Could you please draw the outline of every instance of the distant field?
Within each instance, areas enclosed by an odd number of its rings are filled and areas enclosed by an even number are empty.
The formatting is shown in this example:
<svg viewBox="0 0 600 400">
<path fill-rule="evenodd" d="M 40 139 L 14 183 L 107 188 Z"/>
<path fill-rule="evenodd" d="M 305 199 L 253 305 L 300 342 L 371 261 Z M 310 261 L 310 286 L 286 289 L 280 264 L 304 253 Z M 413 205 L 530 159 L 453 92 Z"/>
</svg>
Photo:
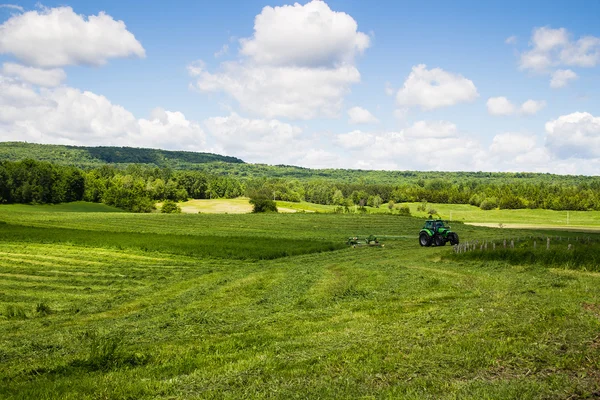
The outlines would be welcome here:
<svg viewBox="0 0 600 400">
<path fill-rule="evenodd" d="M 232 214 L 249 213 L 252 211 L 252 206 L 249 202 L 249 198 L 242 197 L 234 199 L 218 199 L 196 200 L 190 200 L 179 204 L 183 213 L 228 213 Z M 313 212 L 317 211 L 324 212 L 333 212 L 332 206 L 323 206 L 305 202 L 296 203 L 290 202 L 277 201 L 278 212 L 286 213 L 302 211 L 305 212 Z"/>
<path fill-rule="evenodd" d="M 0 205 L 0 220 L 2 212 L 21 212 L 25 213 L 40 212 L 44 213 L 61 212 L 74 212 L 78 213 L 95 212 L 107 213 L 111 212 L 124 212 L 123 210 L 101 203 L 93 203 L 80 201 L 78 202 L 64 203 L 60 204 L 30 205 L 22 204 Z"/>
<path fill-rule="evenodd" d="M 501 399 L 531 399 L 596 398 L 600 392 L 600 273 L 580 270 L 568 262 L 570 253 L 561 252 L 563 261 L 549 266 L 498 258 L 481 259 L 453 254 L 452 247 L 420 248 L 416 238 L 423 219 L 386 215 L 348 215 L 313 213 L 277 214 L 143 214 L 46 211 L 32 208 L 0 206 L 0 243 L 0 399 L 216 399 L 227 398 L 302 399 L 306 398 Z M 452 226 L 464 240 L 483 242 L 540 235 L 534 231 L 483 228 L 456 223 Z M 348 236 L 372 234 L 394 235 L 383 248 L 351 248 L 341 245 Z M 272 259 L 244 255 L 273 253 L 280 244 L 303 249 L 333 243 L 340 245 L 296 255 L 279 253 Z M 564 241 L 554 241 L 556 250 L 600 237 L 566 232 Z"/>
<path fill-rule="evenodd" d="M 522 224 L 528 226 L 538 225 L 551 226 L 576 227 L 592 227 L 596 226 L 600 227 L 600 211 L 559 211 L 535 209 L 503 210 L 491 210 L 485 211 L 470 205 L 428 204 L 428 208 L 434 208 L 445 219 L 457 221 L 499 224 Z M 414 216 L 426 217 L 427 213 L 416 211 L 420 203 L 408 203 Z"/>
<path fill-rule="evenodd" d="M 487 226 L 495 227 L 508 224 L 514 228 L 534 228 L 538 226 L 546 228 L 555 227 L 563 229 L 573 229 L 589 227 L 600 227 L 600 211 L 559 211 L 535 209 L 505 210 L 491 210 L 485 211 L 476 206 L 456 204 L 441 204 L 429 203 L 427 208 L 434 208 L 443 219 L 466 222 L 483 223 Z M 251 206 L 246 198 L 236 199 L 192 200 L 181 204 L 182 211 L 193 213 L 201 212 L 210 213 L 246 213 L 251 211 Z M 334 212 L 335 207 L 304 202 L 297 203 L 276 201 L 280 212 L 309 212 L 330 213 Z M 429 213 L 416 211 L 421 203 L 401 203 L 408 205 L 412 215 L 421 218 L 427 218 Z M 366 207 L 367 213 L 372 214 L 391 214 L 386 203 L 378 208 Z M 350 207 L 351 213 L 355 212 L 355 207 Z"/>
</svg>

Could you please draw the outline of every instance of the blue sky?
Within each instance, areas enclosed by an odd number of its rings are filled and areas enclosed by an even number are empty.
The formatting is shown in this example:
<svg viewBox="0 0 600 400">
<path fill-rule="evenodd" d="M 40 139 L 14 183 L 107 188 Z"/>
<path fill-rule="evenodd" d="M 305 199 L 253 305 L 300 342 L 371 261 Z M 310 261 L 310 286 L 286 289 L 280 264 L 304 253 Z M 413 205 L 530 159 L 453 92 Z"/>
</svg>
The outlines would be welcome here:
<svg viewBox="0 0 600 400">
<path fill-rule="evenodd" d="M 546 2 L 416 1 L 387 2 L 341 1 L 289 3 L 260 1 L 145 3 L 106 1 L 59 2 L 17 2 L 0 6 L 0 141 L 17 140 L 33 142 L 90 145 L 118 145 L 217 152 L 260 163 L 342 168 L 445 170 L 528 171 L 597 175 L 600 159 L 600 3 L 595 1 Z"/>
</svg>

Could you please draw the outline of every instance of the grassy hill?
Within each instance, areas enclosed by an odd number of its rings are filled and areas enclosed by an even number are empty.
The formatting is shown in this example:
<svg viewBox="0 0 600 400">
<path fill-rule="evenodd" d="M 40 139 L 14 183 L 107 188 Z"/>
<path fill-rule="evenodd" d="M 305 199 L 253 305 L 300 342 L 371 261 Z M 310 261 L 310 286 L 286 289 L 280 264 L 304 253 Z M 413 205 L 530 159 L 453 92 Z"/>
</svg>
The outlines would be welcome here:
<svg viewBox="0 0 600 400">
<path fill-rule="evenodd" d="M 124 147 L 112 147 L 108 146 L 92 147 L 41 144 L 18 142 L 1 142 L 0 147 L 0 160 L 18 161 L 30 158 L 40 161 L 46 161 L 64 165 L 73 165 L 81 167 L 95 167 L 107 164 L 141 164 L 182 169 L 197 164 L 220 162 L 231 163 L 243 163 L 243 161 L 237 158 L 208 153 L 180 151 L 171 151 L 155 149 Z"/>
</svg>

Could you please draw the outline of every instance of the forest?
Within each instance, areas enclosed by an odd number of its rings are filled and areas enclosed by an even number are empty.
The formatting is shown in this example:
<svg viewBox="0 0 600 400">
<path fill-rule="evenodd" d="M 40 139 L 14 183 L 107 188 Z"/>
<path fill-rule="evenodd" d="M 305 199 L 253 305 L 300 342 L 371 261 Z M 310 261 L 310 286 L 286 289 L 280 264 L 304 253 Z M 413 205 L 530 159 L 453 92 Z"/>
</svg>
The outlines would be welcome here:
<svg viewBox="0 0 600 400">
<path fill-rule="evenodd" d="M 354 181 L 350 170 L 333 170 L 340 175 L 336 178 L 330 176 L 324 177 L 307 169 L 306 176 L 286 177 L 234 174 L 208 168 L 204 170 L 178 170 L 131 163 L 125 166 L 106 165 L 84 169 L 71 166 L 29 159 L 21 161 L 0 161 L 0 203 L 51 204 L 81 200 L 102 203 L 133 212 L 151 212 L 157 201 L 167 200 L 180 201 L 195 199 L 235 198 L 260 189 L 270 194 L 274 200 L 298 202 L 302 201 L 344 207 L 354 205 L 378 207 L 385 203 L 422 202 L 453 204 L 471 204 L 486 210 L 498 208 L 505 209 L 600 210 L 600 179 L 596 177 L 539 174 L 445 173 L 436 172 L 406 173 L 391 181 L 387 175 L 396 172 L 380 172 L 387 179 L 366 179 L 357 172 Z M 249 164 L 219 164 L 218 165 L 248 166 Z M 367 171 L 377 178 L 378 171 Z M 267 167 L 275 170 L 279 167 Z"/>
</svg>

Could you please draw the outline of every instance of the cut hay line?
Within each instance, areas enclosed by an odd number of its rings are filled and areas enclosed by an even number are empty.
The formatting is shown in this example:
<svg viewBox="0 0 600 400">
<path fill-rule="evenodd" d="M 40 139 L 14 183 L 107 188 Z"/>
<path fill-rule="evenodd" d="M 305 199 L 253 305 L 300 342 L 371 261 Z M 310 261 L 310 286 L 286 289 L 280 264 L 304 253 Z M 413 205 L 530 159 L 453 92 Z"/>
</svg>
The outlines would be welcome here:
<svg viewBox="0 0 600 400">
<path fill-rule="evenodd" d="M 19 253 L 7 252 L 0 252 L 0 257 L 5 256 L 12 256 L 21 257 L 25 259 L 39 259 L 44 260 L 57 261 L 61 264 L 71 264 L 76 263 L 80 265 L 82 264 L 91 265 L 103 266 L 108 264 L 108 262 L 105 262 L 93 260 L 86 260 L 79 257 L 69 257 L 51 256 L 44 254 Z"/>
<path fill-rule="evenodd" d="M 51 276 L 33 275 L 20 274 L 12 273 L 1 273 L 0 271 L 0 277 L 13 278 L 16 280 L 38 281 L 44 281 L 55 280 L 57 279 Z"/>
<path fill-rule="evenodd" d="M 537 224 L 504 223 L 489 223 L 469 222 L 465 222 L 465 225 L 469 225 L 481 227 L 511 229 L 538 230 L 552 230 L 574 232 L 585 232 L 596 233 L 600 232 L 600 227 L 595 226 L 575 225 L 559 225 Z"/>
</svg>

